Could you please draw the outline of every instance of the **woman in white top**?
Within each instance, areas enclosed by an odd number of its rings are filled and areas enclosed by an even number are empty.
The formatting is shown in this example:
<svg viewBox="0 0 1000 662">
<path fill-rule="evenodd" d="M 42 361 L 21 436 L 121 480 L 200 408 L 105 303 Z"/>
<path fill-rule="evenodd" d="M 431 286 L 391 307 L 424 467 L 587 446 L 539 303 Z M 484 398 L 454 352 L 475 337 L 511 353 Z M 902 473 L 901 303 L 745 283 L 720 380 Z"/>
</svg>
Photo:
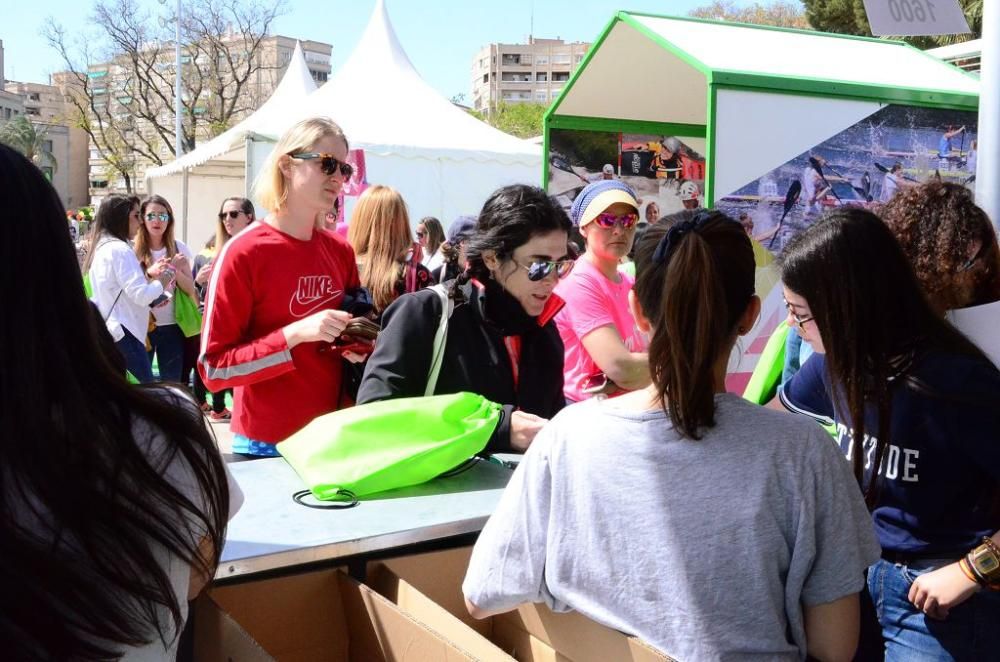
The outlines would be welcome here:
<svg viewBox="0 0 1000 662">
<path fill-rule="evenodd" d="M 190 601 L 214 574 L 229 518 L 242 500 L 238 487 L 229 483 L 224 465 L 197 407 L 178 391 L 158 386 L 131 386 L 104 348 L 111 342 L 84 294 L 58 195 L 37 167 L 10 148 L 0 145 L 0 187 L 5 199 L 0 215 L 7 233 L 0 245 L 0 300 L 17 312 L 17 323 L 0 324 L 0 506 L 0 565 L 4 573 L 0 597 L 0 656 L 7 660 L 173 660 Z M 133 200 L 113 195 L 98 214 L 107 230 L 109 214 L 125 220 L 119 235 L 125 238 Z M 110 244 L 124 244 L 124 240 L 111 234 Z"/>
<path fill-rule="evenodd" d="M 574 609 L 595 620 L 638 637 L 679 660 L 757 659 L 778 660 L 850 660 L 857 644 L 863 571 L 880 554 L 870 519 L 847 462 L 819 426 L 759 407 L 725 391 L 727 361 L 738 337 L 750 331 L 761 308 L 754 290 L 755 263 L 751 243 L 740 225 L 719 212 L 705 212 L 670 227 L 652 225 L 636 252 L 637 282 L 628 297 L 638 326 L 651 336 L 649 351 L 651 386 L 613 399 L 593 399 L 565 408 L 535 437 L 476 544 L 463 588 L 470 611 L 477 617 L 507 611 L 524 602 L 544 602 L 558 611 Z"/>
<path fill-rule="evenodd" d="M 445 241 L 445 233 L 439 220 L 434 217 L 424 217 L 416 227 L 416 233 L 417 242 L 421 247 L 423 254 L 421 262 L 431 273 L 435 273 L 443 265 L 444 257 L 441 251 L 441 246 Z"/>
<path fill-rule="evenodd" d="M 188 247 L 174 236 L 175 219 L 169 201 L 158 195 L 151 195 L 142 202 L 139 213 L 143 221 L 135 240 L 135 253 L 146 272 L 152 279 L 159 268 L 166 269 L 174 279 L 167 286 L 167 291 L 175 295 L 151 308 L 156 328 L 149 333 L 149 357 L 151 363 L 156 356 L 160 381 L 180 382 L 182 373 L 185 336 L 177 324 L 174 311 L 177 288 L 197 303 L 198 299 L 192 271 L 193 255 Z"/>
<path fill-rule="evenodd" d="M 156 266 L 146 273 L 154 280 L 148 281 L 130 243 L 141 223 L 139 200 L 133 196 L 111 195 L 105 199 L 98 210 L 91 233 L 92 245 L 84 265 L 84 273 L 89 274 L 94 300 L 131 374 L 143 384 L 153 381 L 149 358 L 145 350 L 150 304 L 164 296 L 164 288 L 172 278 L 163 266 Z"/>
</svg>

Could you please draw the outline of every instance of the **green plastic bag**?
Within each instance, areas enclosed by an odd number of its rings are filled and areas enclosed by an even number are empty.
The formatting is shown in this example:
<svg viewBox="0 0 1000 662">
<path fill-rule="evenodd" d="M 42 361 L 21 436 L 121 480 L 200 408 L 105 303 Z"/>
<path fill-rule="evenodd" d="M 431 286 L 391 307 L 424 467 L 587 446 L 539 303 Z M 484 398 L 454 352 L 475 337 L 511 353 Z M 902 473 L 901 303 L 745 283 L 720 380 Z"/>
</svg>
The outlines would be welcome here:
<svg viewBox="0 0 1000 662">
<path fill-rule="evenodd" d="M 358 498 L 388 490 L 420 484 L 454 468 L 484 449 L 499 421 L 502 407 L 474 393 L 463 392 L 455 394 L 387 400 L 348 408 L 318 417 L 276 447 L 303 480 L 315 498 L 326 501 L 347 499 L 353 502 Z"/>
<path fill-rule="evenodd" d="M 93 288 L 91 282 L 89 272 L 83 275 L 83 283 L 85 294 L 89 300 L 93 298 Z"/>
<path fill-rule="evenodd" d="M 745 390 L 743 395 L 744 399 L 759 405 L 764 405 L 774 398 L 781 380 L 784 365 L 785 345 L 790 328 L 786 321 L 782 321 L 770 337 L 759 359 Z"/>
<path fill-rule="evenodd" d="M 186 337 L 192 337 L 200 334 L 202 325 L 202 315 L 198 308 L 197 304 L 187 293 L 177 288 L 174 294 L 174 314 L 176 322 Z"/>
</svg>

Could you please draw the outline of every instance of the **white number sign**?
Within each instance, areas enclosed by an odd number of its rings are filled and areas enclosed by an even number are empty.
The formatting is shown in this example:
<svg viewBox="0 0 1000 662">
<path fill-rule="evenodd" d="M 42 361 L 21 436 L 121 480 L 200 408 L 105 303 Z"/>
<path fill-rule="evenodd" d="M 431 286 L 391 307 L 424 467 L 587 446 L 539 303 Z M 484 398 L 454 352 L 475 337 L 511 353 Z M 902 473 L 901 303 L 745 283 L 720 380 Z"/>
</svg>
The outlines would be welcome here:
<svg viewBox="0 0 1000 662">
<path fill-rule="evenodd" d="M 970 32 L 966 19 L 957 0 L 863 0 L 873 35 L 913 36 L 926 35 L 958 34 Z"/>
</svg>

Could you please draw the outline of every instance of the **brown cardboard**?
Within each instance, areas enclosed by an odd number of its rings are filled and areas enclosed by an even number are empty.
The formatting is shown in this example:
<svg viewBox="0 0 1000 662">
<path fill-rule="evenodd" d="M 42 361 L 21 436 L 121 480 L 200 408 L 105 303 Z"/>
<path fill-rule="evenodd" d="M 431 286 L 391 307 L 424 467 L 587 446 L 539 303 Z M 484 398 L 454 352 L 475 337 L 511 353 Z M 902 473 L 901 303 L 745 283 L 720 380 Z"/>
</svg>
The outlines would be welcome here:
<svg viewBox="0 0 1000 662">
<path fill-rule="evenodd" d="M 382 597 L 338 571 L 327 570 L 215 588 L 197 601 L 195 609 L 195 659 L 199 661 L 264 662 L 423 662 L 427 660 L 466 661 L 472 658 Z"/>
<path fill-rule="evenodd" d="M 433 630 L 454 641 L 474 636 L 485 637 L 521 662 L 583 662 L 613 660 L 640 662 L 660 662 L 671 659 L 642 641 L 597 623 L 578 613 L 554 613 L 542 604 L 522 605 L 518 610 L 483 620 L 475 620 L 466 612 L 461 586 L 471 553 L 471 547 L 383 560 L 369 568 L 368 583 Z M 460 623 L 475 631 L 460 635 Z M 463 650 L 483 650 L 464 643 Z M 440 613 L 442 609 L 453 618 L 448 619 Z M 436 603 L 437 610 L 430 608 L 427 603 Z"/>
</svg>

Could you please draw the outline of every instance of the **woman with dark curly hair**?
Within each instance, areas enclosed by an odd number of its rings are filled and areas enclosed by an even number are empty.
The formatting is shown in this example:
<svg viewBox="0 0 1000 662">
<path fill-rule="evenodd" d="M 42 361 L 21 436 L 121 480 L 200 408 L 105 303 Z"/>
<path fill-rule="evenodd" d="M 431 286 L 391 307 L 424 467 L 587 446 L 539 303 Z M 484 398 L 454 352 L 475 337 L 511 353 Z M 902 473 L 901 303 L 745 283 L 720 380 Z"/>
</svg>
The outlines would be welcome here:
<svg viewBox="0 0 1000 662">
<path fill-rule="evenodd" d="M 921 286 L 933 308 L 941 315 L 948 310 L 984 304 L 1000 299 L 1000 249 L 994 227 L 985 212 L 975 204 L 972 194 L 968 189 L 956 184 L 932 181 L 922 185 L 901 190 L 892 200 L 877 209 L 879 215 L 896 237 L 913 266 Z"/>
</svg>

